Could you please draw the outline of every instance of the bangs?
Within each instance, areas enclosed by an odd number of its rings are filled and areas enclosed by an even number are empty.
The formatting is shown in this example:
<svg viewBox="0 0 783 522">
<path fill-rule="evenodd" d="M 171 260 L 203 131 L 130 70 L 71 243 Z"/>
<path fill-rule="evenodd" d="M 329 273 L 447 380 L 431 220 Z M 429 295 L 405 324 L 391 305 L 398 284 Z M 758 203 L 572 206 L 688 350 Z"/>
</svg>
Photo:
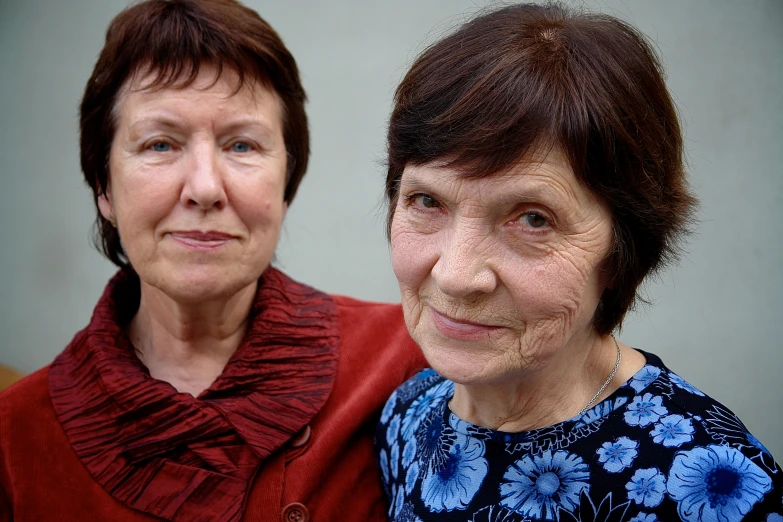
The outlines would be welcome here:
<svg viewBox="0 0 783 522">
<path fill-rule="evenodd" d="M 257 82 L 268 88 L 278 89 L 268 72 L 281 66 L 277 63 L 269 63 L 275 59 L 269 52 L 270 45 L 266 45 L 271 27 L 259 22 L 258 17 L 247 17 L 245 24 L 235 11 L 245 7 L 214 2 L 209 12 L 201 8 L 201 3 L 184 0 L 150 3 L 145 10 L 127 9 L 113 21 L 107 32 L 105 49 L 116 49 L 115 64 L 116 78 L 124 80 L 151 75 L 150 82 L 145 82 L 144 89 L 180 88 L 190 86 L 204 67 L 212 67 L 216 70 L 215 83 L 219 80 L 227 69 L 238 75 L 237 91 L 249 83 Z M 226 11 L 223 17 L 219 16 L 221 9 Z M 111 44 L 121 42 L 121 46 Z"/>
</svg>

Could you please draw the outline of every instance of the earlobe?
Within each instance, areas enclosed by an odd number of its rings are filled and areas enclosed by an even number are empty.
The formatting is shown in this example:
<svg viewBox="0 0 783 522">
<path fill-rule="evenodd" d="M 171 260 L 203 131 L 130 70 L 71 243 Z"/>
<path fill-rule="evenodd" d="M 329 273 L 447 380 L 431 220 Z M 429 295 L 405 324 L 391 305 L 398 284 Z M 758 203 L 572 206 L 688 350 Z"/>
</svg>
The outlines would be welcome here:
<svg viewBox="0 0 783 522">
<path fill-rule="evenodd" d="M 103 192 L 98 196 L 97 201 L 100 213 L 107 220 L 112 223 L 112 225 L 116 227 L 116 219 L 114 215 L 111 203 L 107 192 Z"/>
</svg>

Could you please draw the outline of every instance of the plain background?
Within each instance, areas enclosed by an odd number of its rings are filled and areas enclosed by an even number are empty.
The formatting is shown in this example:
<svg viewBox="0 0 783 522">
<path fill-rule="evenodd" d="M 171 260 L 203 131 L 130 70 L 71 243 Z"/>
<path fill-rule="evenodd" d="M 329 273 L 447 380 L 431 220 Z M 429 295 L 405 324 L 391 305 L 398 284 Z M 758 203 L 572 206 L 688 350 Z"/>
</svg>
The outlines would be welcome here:
<svg viewBox="0 0 783 522">
<path fill-rule="evenodd" d="M 624 342 L 658 354 L 675 371 L 734 410 L 775 455 L 783 459 L 783 313 L 783 240 L 783 174 L 783 2 L 775 0 L 747 2 L 659 0 L 655 2 L 616 0 L 578 3 L 631 21 L 656 43 L 668 72 L 668 83 L 680 111 L 686 139 L 691 184 L 701 200 L 700 224 L 683 260 L 646 286 L 645 294 L 654 305 L 640 309 L 628 319 L 620 337 Z M 28 372 L 49 363 L 85 323 L 113 267 L 90 246 L 93 205 L 79 168 L 77 107 L 112 17 L 127 4 L 124 0 L 0 0 L 0 309 L 0 363 Z M 486 5 L 483 1 L 443 0 L 350 1 L 248 0 L 249 4 L 276 28 L 297 59 L 308 95 L 313 153 L 309 170 L 286 220 L 277 255 L 277 265 L 296 278 L 327 291 L 382 301 L 399 301 L 384 234 L 383 182 L 384 133 L 394 88 L 422 47 Z"/>
</svg>

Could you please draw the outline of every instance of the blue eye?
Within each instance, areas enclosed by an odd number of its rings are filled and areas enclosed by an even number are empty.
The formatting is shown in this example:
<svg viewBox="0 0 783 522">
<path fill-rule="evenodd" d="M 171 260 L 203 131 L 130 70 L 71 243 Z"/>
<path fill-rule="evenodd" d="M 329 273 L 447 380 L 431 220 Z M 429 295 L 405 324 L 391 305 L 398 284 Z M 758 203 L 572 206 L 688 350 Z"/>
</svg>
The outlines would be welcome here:
<svg viewBox="0 0 783 522">
<path fill-rule="evenodd" d="M 156 152 L 167 152 L 169 151 L 171 147 L 169 143 L 160 141 L 162 142 L 156 142 L 152 145 L 152 149 Z"/>
<path fill-rule="evenodd" d="M 526 224 L 532 228 L 543 228 L 548 224 L 548 220 L 543 216 L 537 213 L 533 212 L 528 212 L 522 216 L 521 220 Z"/>
<path fill-rule="evenodd" d="M 416 194 L 410 198 L 414 204 L 421 206 L 425 208 L 438 208 L 438 202 L 432 197 L 428 195 L 424 194 Z"/>
<path fill-rule="evenodd" d="M 231 148 L 233 152 L 242 153 L 246 153 L 250 151 L 250 147 L 248 143 L 239 141 L 241 142 L 237 142 L 233 143 Z"/>
</svg>

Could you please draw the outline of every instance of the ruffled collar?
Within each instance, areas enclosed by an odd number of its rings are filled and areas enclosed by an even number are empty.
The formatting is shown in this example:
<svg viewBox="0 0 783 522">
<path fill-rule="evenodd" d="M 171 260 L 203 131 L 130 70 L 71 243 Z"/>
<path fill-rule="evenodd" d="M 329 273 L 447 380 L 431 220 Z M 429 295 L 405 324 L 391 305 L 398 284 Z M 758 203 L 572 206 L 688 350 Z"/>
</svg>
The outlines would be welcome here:
<svg viewBox="0 0 783 522">
<path fill-rule="evenodd" d="M 210 388 L 197 398 L 176 391 L 170 384 L 152 378 L 136 356 L 124 328 L 138 307 L 139 293 L 137 276 L 121 271 L 109 283 L 95 309 L 91 322 L 54 361 L 49 372 L 49 388 L 54 410 L 75 453 L 93 477 L 106 491 L 128 507 L 166 519 L 178 521 L 206 520 L 231 521 L 240 520 L 249 487 L 263 461 L 309 423 L 329 397 L 336 374 L 339 340 L 336 306 L 329 296 L 297 282 L 269 267 L 259 281 L 248 330 L 242 344 Z"/>
</svg>

